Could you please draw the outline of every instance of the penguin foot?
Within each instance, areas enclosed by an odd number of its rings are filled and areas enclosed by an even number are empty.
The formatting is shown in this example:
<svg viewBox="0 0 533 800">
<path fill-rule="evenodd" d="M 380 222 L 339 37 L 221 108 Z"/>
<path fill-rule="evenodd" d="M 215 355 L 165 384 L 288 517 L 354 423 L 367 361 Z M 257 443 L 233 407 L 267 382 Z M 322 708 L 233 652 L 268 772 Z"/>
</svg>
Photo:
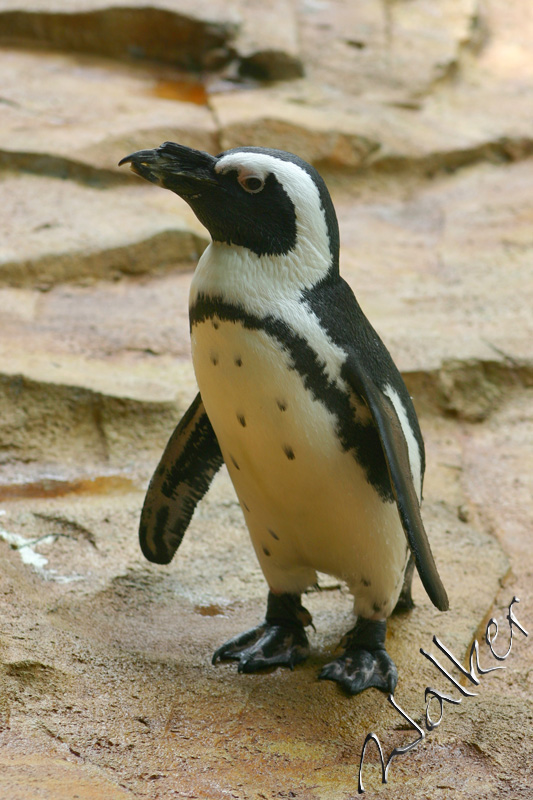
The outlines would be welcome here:
<svg viewBox="0 0 533 800">
<path fill-rule="evenodd" d="M 397 683 L 398 677 L 397 670 L 394 663 L 385 650 L 372 652 L 361 649 L 345 654 L 324 667 L 319 676 L 320 680 L 334 680 L 351 695 L 357 694 L 368 688 L 374 687 L 388 693 L 393 693 Z"/>
<path fill-rule="evenodd" d="M 400 595 L 400 596 L 392 612 L 391 611 L 391 616 L 405 613 L 415 608 L 415 604 L 411 596 L 406 596 Z"/>
<path fill-rule="evenodd" d="M 238 673 L 249 673 L 270 667 L 279 666 L 287 666 L 292 670 L 296 664 L 303 662 L 307 658 L 309 651 L 309 644 L 307 636 L 303 628 L 287 627 L 280 625 L 273 625 L 267 622 L 231 639 L 219 648 L 213 655 L 212 661 L 213 665 L 219 660 L 238 660 Z"/>
<path fill-rule="evenodd" d="M 248 673 L 275 666 L 287 666 L 292 669 L 307 658 L 309 651 L 309 643 L 304 627 L 312 623 L 311 615 L 301 604 L 299 595 L 286 593 L 277 595 L 269 591 L 266 619 L 264 623 L 242 634 L 232 638 L 215 652 L 212 659 L 213 665 L 219 660 L 238 660 L 238 672 Z"/>
<path fill-rule="evenodd" d="M 356 625 L 346 636 L 342 642 L 345 650 L 342 656 L 325 666 L 319 675 L 319 679 L 336 681 L 346 691 L 353 696 L 369 688 L 373 687 L 392 694 L 397 686 L 398 675 L 396 666 L 386 651 L 384 646 L 386 630 L 386 621 L 375 621 L 363 619 L 359 619 Z"/>
</svg>

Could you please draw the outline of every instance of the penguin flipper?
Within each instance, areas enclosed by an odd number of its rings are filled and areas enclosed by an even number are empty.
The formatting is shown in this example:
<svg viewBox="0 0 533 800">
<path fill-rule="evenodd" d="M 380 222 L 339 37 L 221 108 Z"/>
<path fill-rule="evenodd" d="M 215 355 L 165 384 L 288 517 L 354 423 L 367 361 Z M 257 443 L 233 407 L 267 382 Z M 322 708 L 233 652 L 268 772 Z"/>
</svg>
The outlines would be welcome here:
<svg viewBox="0 0 533 800">
<path fill-rule="evenodd" d="M 399 417 L 391 400 L 379 388 L 354 357 L 349 357 L 342 372 L 353 391 L 366 402 L 378 431 L 386 461 L 393 492 L 404 531 L 424 587 L 433 604 L 441 611 L 447 610 L 449 606 L 447 595 L 437 570 L 422 520 L 419 502 L 411 472 L 408 448 Z"/>
<path fill-rule="evenodd" d="M 161 564 L 169 563 L 180 544 L 198 502 L 204 496 L 223 460 L 218 442 L 202 402 L 200 394 L 198 394 L 172 434 L 148 487 L 141 514 L 139 530 L 139 539 L 142 552 L 148 560 Z"/>
<path fill-rule="evenodd" d="M 403 585 L 396 605 L 392 612 L 393 615 L 400 614 L 404 612 L 412 610 L 415 606 L 412 596 L 412 580 L 414 571 L 415 563 L 412 553 L 410 553 L 408 563 L 404 575 Z"/>
</svg>

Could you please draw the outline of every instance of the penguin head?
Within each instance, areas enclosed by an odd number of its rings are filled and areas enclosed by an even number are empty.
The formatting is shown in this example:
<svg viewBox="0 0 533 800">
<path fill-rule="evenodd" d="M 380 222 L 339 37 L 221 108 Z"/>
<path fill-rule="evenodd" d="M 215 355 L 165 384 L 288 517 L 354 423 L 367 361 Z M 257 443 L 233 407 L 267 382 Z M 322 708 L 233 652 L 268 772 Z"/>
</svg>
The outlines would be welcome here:
<svg viewBox="0 0 533 800">
<path fill-rule="evenodd" d="M 329 193 L 322 178 L 312 166 L 297 156 L 283 151 L 254 147 L 234 148 L 216 156 L 167 141 L 158 148 L 136 152 L 123 159 L 120 164 L 130 163 L 133 171 L 140 176 L 174 192 L 185 200 L 211 235 L 213 241 L 244 248 L 260 258 L 281 257 L 298 252 L 299 259 L 307 259 L 324 274 L 338 270 L 339 235 L 337 219 Z"/>
</svg>

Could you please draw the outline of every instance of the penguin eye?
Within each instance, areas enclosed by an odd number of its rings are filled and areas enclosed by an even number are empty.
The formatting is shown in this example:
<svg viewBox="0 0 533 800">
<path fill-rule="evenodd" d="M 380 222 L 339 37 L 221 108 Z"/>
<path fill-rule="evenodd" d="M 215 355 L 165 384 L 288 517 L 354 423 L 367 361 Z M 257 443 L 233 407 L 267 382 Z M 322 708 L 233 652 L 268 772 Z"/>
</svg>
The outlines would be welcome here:
<svg viewBox="0 0 533 800">
<path fill-rule="evenodd" d="M 264 187 L 264 179 L 258 176 L 254 175 L 246 175 L 238 179 L 240 184 L 244 190 L 250 193 L 254 194 L 260 192 Z"/>
</svg>

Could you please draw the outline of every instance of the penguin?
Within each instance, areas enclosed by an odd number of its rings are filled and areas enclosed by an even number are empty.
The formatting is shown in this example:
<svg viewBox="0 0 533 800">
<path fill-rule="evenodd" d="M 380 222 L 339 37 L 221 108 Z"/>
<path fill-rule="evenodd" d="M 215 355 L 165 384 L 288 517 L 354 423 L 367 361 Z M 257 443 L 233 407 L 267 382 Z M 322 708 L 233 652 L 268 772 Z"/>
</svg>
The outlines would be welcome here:
<svg viewBox="0 0 533 800">
<path fill-rule="evenodd" d="M 411 398 L 390 355 L 339 272 L 339 228 L 327 186 L 315 168 L 296 155 L 284 151 L 254 147 L 237 147 L 216 156 L 168 141 L 155 149 L 138 151 L 122 159 L 139 176 L 173 192 L 187 202 L 212 239 L 200 258 L 191 282 L 189 304 L 192 359 L 199 392 L 172 435 L 149 486 L 141 515 L 139 537 L 143 554 L 152 562 L 168 564 L 179 546 L 195 508 L 223 463 L 227 465 L 268 590 L 265 621 L 225 643 L 215 653 L 212 661 L 236 660 L 239 672 L 248 673 L 275 666 L 293 667 L 307 658 L 310 644 L 305 629 L 313 620 L 301 600 L 302 593 L 317 584 L 317 571 L 345 581 L 354 599 L 355 626 L 344 636 L 341 655 L 323 668 L 318 678 L 332 680 L 352 696 L 370 687 L 393 693 L 398 679 L 397 669 L 385 646 L 387 619 L 397 607 L 411 607 L 411 579 L 415 565 L 432 604 L 442 611 L 448 610 L 448 599 L 433 558 L 420 512 L 425 461 L 423 440 Z"/>
</svg>

